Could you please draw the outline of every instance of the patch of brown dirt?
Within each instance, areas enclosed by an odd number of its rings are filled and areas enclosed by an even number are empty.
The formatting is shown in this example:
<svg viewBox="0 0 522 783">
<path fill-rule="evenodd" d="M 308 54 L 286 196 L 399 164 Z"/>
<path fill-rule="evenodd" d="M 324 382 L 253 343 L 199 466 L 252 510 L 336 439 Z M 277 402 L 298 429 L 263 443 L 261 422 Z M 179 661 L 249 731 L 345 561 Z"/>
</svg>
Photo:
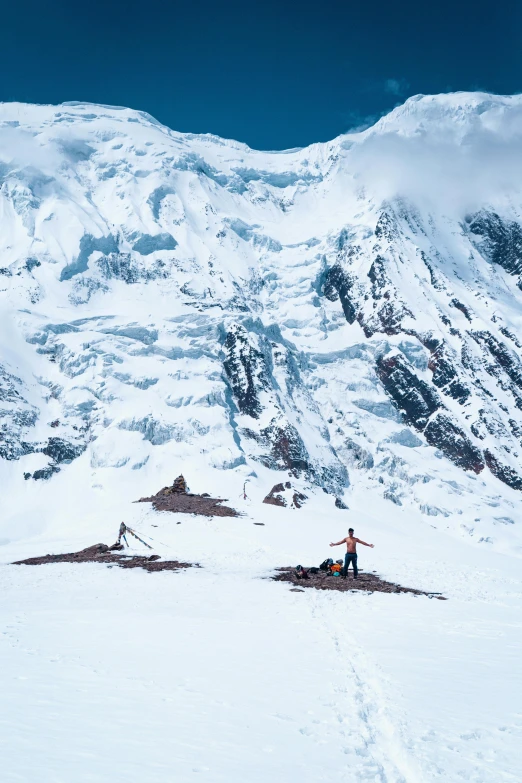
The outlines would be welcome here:
<svg viewBox="0 0 522 783">
<path fill-rule="evenodd" d="M 212 498 L 206 494 L 199 495 L 178 490 L 174 484 L 172 487 L 165 487 L 154 496 L 141 498 L 137 502 L 150 502 L 157 511 L 168 511 L 176 513 L 186 513 L 206 516 L 235 517 L 241 516 L 238 512 L 232 508 L 221 505 L 226 499 Z"/>
<path fill-rule="evenodd" d="M 150 572 L 168 570 L 172 571 L 191 567 L 195 564 L 173 561 L 162 561 L 159 555 L 145 556 L 127 556 L 120 553 L 123 547 L 116 545 L 109 547 L 104 544 L 96 544 L 78 552 L 53 555 L 49 554 L 18 561 L 12 564 L 33 565 L 40 565 L 44 564 L 70 562 L 74 563 L 93 562 L 114 565 L 124 568 L 142 568 Z"/>
<path fill-rule="evenodd" d="M 293 485 L 288 481 L 284 483 L 279 483 L 275 485 L 264 499 L 262 503 L 285 507 L 287 506 L 287 500 L 284 494 L 286 490 L 291 490 Z M 295 489 L 294 490 L 291 501 L 291 506 L 294 508 L 300 509 L 307 499 L 307 496 Z"/>
<path fill-rule="evenodd" d="M 313 588 L 323 590 L 352 591 L 396 593 L 408 593 L 416 595 L 426 595 L 430 597 L 435 597 L 439 600 L 447 600 L 440 594 L 427 592 L 413 588 L 404 587 L 397 584 L 385 581 L 373 573 L 359 572 L 359 577 L 355 580 L 350 572 L 347 578 L 337 577 L 320 570 L 317 574 L 308 572 L 308 579 L 303 579 L 296 576 L 295 568 L 289 567 L 282 567 L 277 569 L 278 574 L 271 578 L 275 581 L 288 582 L 299 588 Z M 298 592 L 293 588 L 293 592 Z"/>
</svg>

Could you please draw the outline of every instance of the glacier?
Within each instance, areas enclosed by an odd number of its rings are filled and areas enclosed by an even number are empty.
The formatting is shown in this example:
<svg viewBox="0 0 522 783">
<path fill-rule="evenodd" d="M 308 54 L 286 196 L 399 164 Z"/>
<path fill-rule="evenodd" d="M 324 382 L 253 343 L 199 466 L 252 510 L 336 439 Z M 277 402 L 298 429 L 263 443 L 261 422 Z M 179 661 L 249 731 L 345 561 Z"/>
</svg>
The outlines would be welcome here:
<svg viewBox="0 0 522 783">
<path fill-rule="evenodd" d="M 464 622 L 467 600 L 481 628 L 493 622 L 495 601 L 511 606 L 522 544 L 519 523 L 522 495 L 522 96 L 459 93 L 410 98 L 370 128 L 302 149 L 268 152 L 214 136 L 177 133 L 141 111 L 76 102 L 54 106 L 0 103 L 0 482 L 3 498 L 0 538 L 2 561 L 114 538 L 121 518 L 145 527 L 188 559 L 200 562 L 210 573 L 175 575 L 197 617 L 196 580 L 229 605 L 212 609 L 233 636 L 232 581 L 252 569 L 257 579 L 287 561 L 323 558 L 317 548 L 339 535 L 328 531 L 355 518 L 377 532 L 391 555 L 371 554 L 382 573 L 397 580 L 402 570 L 431 590 L 442 589 L 465 605 L 449 610 L 454 623 Z M 499 773 L 478 758 L 460 770 L 451 753 L 433 767 L 437 743 L 454 743 L 467 729 L 448 739 L 440 722 L 425 731 L 426 765 L 405 761 L 417 735 L 402 716 L 398 725 L 413 734 L 398 747 L 390 739 L 393 707 L 358 680 L 358 698 L 369 720 L 346 714 L 360 732 L 359 779 L 392 782 L 512 780 L 511 751 L 498 749 Z M 185 515 L 180 529 L 132 503 L 168 484 L 182 472 L 193 491 L 214 493 L 268 527 L 245 534 L 237 521 L 206 522 L 190 532 Z M 354 611 L 364 639 L 381 663 L 365 663 L 363 647 L 354 649 L 354 667 L 386 690 L 379 669 L 387 648 L 399 679 L 401 644 L 380 640 L 364 620 L 364 596 L 357 596 Z M 289 623 L 321 622 L 324 633 L 342 610 L 338 596 L 294 597 Z M 236 609 L 248 629 L 249 596 L 260 613 L 265 634 L 271 634 L 267 606 L 277 607 L 276 586 L 251 582 Z M 209 761 L 180 763 L 178 779 L 190 780 L 196 768 L 214 781 L 235 781 L 251 764 L 235 767 L 221 758 L 218 774 Z M 309 499 L 301 509 L 263 507 L 261 502 L 275 484 L 288 481 Z M 313 735 L 302 779 L 321 779 L 321 732 L 313 722 L 303 728 L 300 740 Z M 31 575 L 12 575 L 3 565 L 4 589 L 27 615 Z M 294 769 L 281 749 L 256 755 L 260 782 L 284 762 L 283 781 Z M 86 591 L 109 590 L 125 601 L 115 573 L 99 577 L 88 568 Z M 92 778 L 79 776 L 72 760 L 61 778 L 52 764 L 46 780 L 109 780 L 97 766 Z M 313 670 L 324 654 L 334 669 L 342 660 L 318 644 L 302 657 Z M 70 610 L 56 588 L 41 586 L 45 613 L 58 600 L 62 620 Z M 167 770 L 151 772 L 141 760 L 125 780 L 167 780 Z M 412 542 L 405 549 L 421 565 L 405 564 L 394 549 L 393 527 Z M 80 603 L 74 568 L 63 565 L 54 570 Z M 374 610 L 388 637 L 394 633 L 381 595 Z M 402 617 L 409 646 L 419 644 L 410 608 Z M 503 696 L 494 728 L 479 728 L 469 744 L 500 731 Z M 472 658 L 472 631 L 468 629 L 457 670 Z M 55 632 L 36 631 L 42 645 L 52 650 L 52 633 L 66 635 L 57 618 Z M 368 747 L 381 747 L 386 737 L 392 760 L 370 758 Z M 130 595 L 144 589 L 140 574 L 124 575 Z M 288 630 L 278 626 L 284 658 L 293 650 Z M 339 631 L 337 648 L 350 657 L 350 640 Z M 157 628 L 139 599 L 139 622 Z M 108 635 L 118 601 L 101 618 Z M 225 667 L 227 652 L 221 638 L 215 666 Z M 451 634 L 431 642 L 443 657 Z M 96 637 L 85 641 L 88 657 L 99 654 Z M 126 655 L 117 641 L 106 652 L 116 660 Z M 441 606 L 430 603 L 435 623 L 445 623 Z M 513 716 L 508 733 L 514 743 L 521 723 Z M 470 668 L 467 699 L 481 668 Z M 320 681 L 311 684 L 313 703 L 320 703 Z M 446 569 L 441 564 L 453 546 L 457 554 Z M 190 637 L 191 622 L 182 615 L 177 619 Z M 275 660 L 267 669 L 281 688 Z M 237 641 L 246 656 L 255 654 L 249 643 Z M 207 681 L 215 703 L 227 702 Z M 296 671 L 289 692 L 304 685 Z M 156 620 L 175 609 L 166 601 Z M 269 642 L 255 638 L 270 660 Z M 491 591 L 481 582 L 494 569 Z M 151 602 L 153 578 L 143 576 Z M 503 634 L 516 626 L 507 614 Z M 487 592 L 483 616 L 476 605 Z M 191 667 L 178 649 L 179 666 Z M 262 693 L 251 696 L 261 711 Z"/>
</svg>

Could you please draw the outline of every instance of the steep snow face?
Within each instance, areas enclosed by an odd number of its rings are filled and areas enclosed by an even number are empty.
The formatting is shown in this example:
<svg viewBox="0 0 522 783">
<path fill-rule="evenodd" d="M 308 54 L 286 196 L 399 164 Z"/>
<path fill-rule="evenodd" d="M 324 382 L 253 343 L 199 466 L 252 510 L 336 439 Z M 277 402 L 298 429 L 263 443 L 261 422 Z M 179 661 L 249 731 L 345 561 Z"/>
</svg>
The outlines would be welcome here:
<svg viewBox="0 0 522 783">
<path fill-rule="evenodd" d="M 200 490 L 224 487 L 237 494 L 248 480 L 264 495 L 274 483 L 291 478 L 295 486 L 320 489 L 348 505 L 354 486 L 427 515 L 431 523 L 496 546 L 521 551 L 511 521 L 520 506 L 522 483 L 522 310 L 522 98 L 472 94 L 414 97 L 368 130 L 298 150 L 270 154 L 212 136 L 174 133 L 140 111 L 84 104 L 54 106 L 2 105 L 0 111 L 0 314 L 2 329 L 0 357 L 0 473 L 13 515 L 2 522 L 9 538 L 28 531 L 17 523 L 21 508 L 51 507 L 57 486 L 81 486 L 87 508 L 103 509 L 105 488 L 115 484 L 130 495 L 150 494 L 190 465 Z"/>
</svg>

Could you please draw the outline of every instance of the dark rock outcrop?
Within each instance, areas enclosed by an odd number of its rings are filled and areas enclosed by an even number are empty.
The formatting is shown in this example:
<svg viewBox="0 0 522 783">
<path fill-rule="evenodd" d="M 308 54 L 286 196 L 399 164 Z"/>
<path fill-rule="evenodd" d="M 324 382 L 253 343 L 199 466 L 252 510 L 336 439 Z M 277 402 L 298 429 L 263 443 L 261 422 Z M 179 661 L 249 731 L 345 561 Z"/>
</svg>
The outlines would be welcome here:
<svg viewBox="0 0 522 783">
<path fill-rule="evenodd" d="M 296 476 L 302 473 L 310 473 L 312 469 L 306 448 L 298 432 L 295 427 L 287 423 L 283 426 L 276 424 L 271 424 L 261 431 L 262 442 L 271 449 L 270 455 L 261 457 L 260 461 L 267 467 L 278 470 L 289 470 Z"/>
<path fill-rule="evenodd" d="M 522 227 L 514 221 L 504 220 L 496 213 L 483 210 L 472 217 L 468 219 L 469 230 L 476 239 L 474 244 L 487 259 L 505 269 L 510 274 L 519 276 L 522 272 Z"/>
<path fill-rule="evenodd" d="M 504 336 L 509 338 L 516 346 L 517 348 L 522 349 L 522 344 L 518 339 L 507 327 L 503 326 L 501 326 L 499 330 Z"/>
<path fill-rule="evenodd" d="M 259 390 L 267 387 L 268 382 L 264 365 L 264 356 L 251 343 L 248 338 L 248 334 L 242 326 L 236 324 L 227 333 L 224 344 L 225 358 L 223 365 L 229 382 L 240 412 L 255 419 L 259 418 L 262 408 L 258 395 Z"/>
<path fill-rule="evenodd" d="M 368 304 L 360 309 L 357 318 L 367 338 L 377 333 L 383 333 L 389 335 L 395 335 L 403 331 L 403 320 L 407 317 L 414 318 L 413 314 L 400 297 L 399 293 L 389 277 L 386 267 L 390 261 L 382 256 L 377 254 L 368 272 L 368 277 L 371 282 L 371 298 L 367 294 L 364 298 L 369 300 Z M 369 305 L 371 301 L 371 309 Z"/>
<path fill-rule="evenodd" d="M 398 237 L 398 232 L 395 219 L 387 212 L 385 211 L 380 215 L 375 228 L 375 235 L 377 239 L 384 240 L 391 242 Z"/>
<path fill-rule="evenodd" d="M 350 294 L 353 284 L 353 280 L 342 268 L 338 263 L 328 270 L 323 288 L 324 296 L 331 301 L 339 299 L 346 319 L 349 324 L 354 324 L 356 317 L 356 308 Z"/>
<path fill-rule="evenodd" d="M 32 474 L 28 473 L 24 473 L 24 478 L 28 479 L 32 477 L 35 480 L 47 480 L 51 478 L 54 474 L 60 472 L 60 468 L 56 465 L 52 463 L 46 467 L 42 469 L 37 470 Z"/>
<path fill-rule="evenodd" d="M 180 474 L 174 481 L 171 487 L 168 487 L 163 490 L 165 495 L 174 494 L 187 494 L 188 488 L 185 478 Z"/>
<path fill-rule="evenodd" d="M 458 370 L 456 357 L 452 357 L 448 348 L 444 341 L 440 341 L 432 353 L 429 362 L 428 367 L 433 373 L 432 380 L 434 385 L 442 391 L 442 393 L 458 401 L 461 405 L 465 403 L 471 395 L 471 391 L 462 380 Z"/>
<path fill-rule="evenodd" d="M 403 415 L 405 421 L 423 433 L 428 443 L 437 448 L 458 466 L 478 473 L 485 467 L 481 451 L 475 446 L 463 431 L 450 417 L 434 389 L 427 383 L 418 377 L 399 353 L 379 358 L 377 365 L 378 375 L 385 389 L 392 398 Z"/>
<path fill-rule="evenodd" d="M 488 467 L 495 476 L 504 483 L 516 490 L 522 490 L 522 477 L 512 468 L 501 463 L 499 459 L 490 451 L 486 450 L 484 453 L 486 463 Z"/>
<path fill-rule="evenodd" d="M 263 501 L 263 503 L 277 506 L 286 507 L 287 503 L 282 493 L 284 493 L 285 487 L 284 483 L 280 483 L 273 486 L 271 490 L 266 496 Z M 290 489 L 291 485 L 290 482 L 286 482 L 286 488 Z"/>
<path fill-rule="evenodd" d="M 302 506 L 305 502 L 307 498 L 307 496 L 300 492 L 296 490 L 293 494 L 292 497 L 292 503 L 295 508 L 301 508 Z"/>
<path fill-rule="evenodd" d="M 454 464 L 467 470 L 471 470 L 478 474 L 484 469 L 484 461 L 481 451 L 475 446 L 461 429 L 445 413 L 437 413 L 428 423 L 424 431 L 424 435 L 428 443 L 443 452 Z"/>
<path fill-rule="evenodd" d="M 121 554 L 115 554 L 113 550 L 121 548 L 116 546 L 110 547 L 101 543 L 86 548 L 77 552 L 54 555 L 49 554 L 18 561 L 12 564 L 23 565 L 42 565 L 56 563 L 80 563 L 91 562 L 118 566 L 124 568 L 142 568 L 150 572 L 168 570 L 173 571 L 190 567 L 194 564 L 175 561 L 162 561 L 159 555 L 143 556 L 128 556 Z"/>
<path fill-rule="evenodd" d="M 386 264 L 384 258 L 381 256 L 377 256 L 374 260 L 368 272 L 368 277 L 372 283 L 372 289 L 373 299 L 390 298 L 390 282 L 386 273 Z"/>
<path fill-rule="evenodd" d="M 173 491 L 173 487 L 165 487 L 154 496 L 141 498 L 137 502 L 150 502 L 157 511 L 169 511 L 175 513 L 182 513 L 206 516 L 235 517 L 239 516 L 238 512 L 232 508 L 221 505 L 226 499 L 212 498 L 206 493 L 199 495 L 181 491 Z"/>
<path fill-rule="evenodd" d="M 264 499 L 262 503 L 283 507 L 287 507 L 288 503 L 285 494 L 288 491 L 292 491 L 292 483 L 288 481 L 284 483 L 279 483 L 274 486 Z M 290 507 L 300 509 L 307 499 L 307 496 L 294 488 L 291 496 Z"/>
<path fill-rule="evenodd" d="M 473 319 L 470 309 L 459 300 L 454 297 L 450 302 L 450 306 L 451 306 L 460 311 L 467 319 L 470 323 Z"/>
<path fill-rule="evenodd" d="M 73 443 L 57 437 L 51 437 L 43 448 L 32 446 L 27 453 L 40 452 L 51 458 L 52 462 L 44 468 L 36 470 L 32 474 L 27 472 L 23 474 L 26 480 L 30 478 L 37 480 L 47 480 L 60 471 L 60 465 L 64 464 L 68 464 L 78 457 L 86 450 L 86 443 Z"/>
<path fill-rule="evenodd" d="M 429 272 L 431 285 L 438 291 L 443 291 L 447 289 L 443 281 L 442 276 L 439 272 L 435 270 L 433 263 L 427 257 L 426 253 L 423 251 L 419 251 L 420 256 Z"/>
<path fill-rule="evenodd" d="M 69 463 L 81 455 L 85 451 L 86 445 L 79 443 L 75 444 L 57 437 L 51 437 L 48 441 L 47 445 L 41 450 L 43 454 L 51 458 L 55 464 Z"/>
<path fill-rule="evenodd" d="M 413 426 L 419 431 L 423 431 L 431 415 L 443 406 L 435 390 L 431 386 L 416 375 L 400 354 L 394 354 L 381 357 L 377 360 L 377 374 L 386 391 L 394 401 L 402 414 L 405 421 Z"/>
<path fill-rule="evenodd" d="M 475 341 L 486 348 L 490 356 L 495 361 L 486 363 L 485 368 L 489 374 L 501 380 L 502 371 L 507 375 L 511 382 L 510 390 L 515 398 L 516 404 L 519 409 L 522 409 L 522 397 L 520 393 L 522 390 L 522 363 L 516 354 L 508 348 L 505 344 L 498 340 L 489 331 L 475 331 L 470 333 Z M 500 383 L 501 388 L 505 388 L 505 384 Z"/>
</svg>

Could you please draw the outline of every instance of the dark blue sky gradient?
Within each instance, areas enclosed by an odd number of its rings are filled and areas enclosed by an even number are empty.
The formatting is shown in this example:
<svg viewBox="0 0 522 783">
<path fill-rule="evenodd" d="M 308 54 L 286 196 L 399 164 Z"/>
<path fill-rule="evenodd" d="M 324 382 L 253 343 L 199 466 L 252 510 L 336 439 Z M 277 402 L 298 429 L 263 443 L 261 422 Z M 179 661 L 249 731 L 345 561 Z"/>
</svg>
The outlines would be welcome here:
<svg viewBox="0 0 522 783">
<path fill-rule="evenodd" d="M 522 3 L 517 0 L 459 0 L 438 0 L 434 2 L 317 0 L 252 2 L 195 0 L 160 0 L 117 2 L 92 0 L 81 5 L 67 0 L 26 0 L 2 4 L 2 44 L 0 48 L 0 100 L 45 103 L 79 100 L 128 106 L 149 112 L 160 121 L 179 131 L 209 132 L 243 141 L 258 149 L 280 149 L 328 140 L 352 127 L 370 122 L 412 94 L 481 89 L 502 94 L 522 91 Z"/>
</svg>

